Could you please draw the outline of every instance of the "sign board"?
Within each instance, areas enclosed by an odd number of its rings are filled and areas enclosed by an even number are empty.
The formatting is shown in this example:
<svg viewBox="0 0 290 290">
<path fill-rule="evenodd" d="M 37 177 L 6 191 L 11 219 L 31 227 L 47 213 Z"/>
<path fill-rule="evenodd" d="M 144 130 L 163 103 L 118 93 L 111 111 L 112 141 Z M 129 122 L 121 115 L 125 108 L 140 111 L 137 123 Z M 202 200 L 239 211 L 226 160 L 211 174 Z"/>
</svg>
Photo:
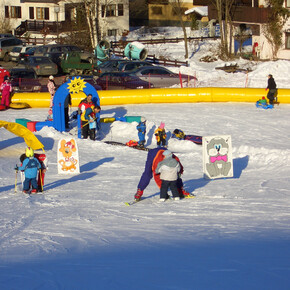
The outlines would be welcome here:
<svg viewBox="0 0 290 290">
<path fill-rule="evenodd" d="M 202 138 L 203 154 L 203 167 L 204 177 L 210 179 L 222 178 L 229 177 L 233 177 L 233 172 L 232 151 L 231 136 L 227 135 L 221 136 L 206 136 Z"/>
<path fill-rule="evenodd" d="M 57 160 L 58 168 L 58 174 L 73 174 L 80 173 L 78 150 L 77 144 L 74 138 L 64 138 L 60 140 L 59 139 L 58 148 Z"/>
</svg>

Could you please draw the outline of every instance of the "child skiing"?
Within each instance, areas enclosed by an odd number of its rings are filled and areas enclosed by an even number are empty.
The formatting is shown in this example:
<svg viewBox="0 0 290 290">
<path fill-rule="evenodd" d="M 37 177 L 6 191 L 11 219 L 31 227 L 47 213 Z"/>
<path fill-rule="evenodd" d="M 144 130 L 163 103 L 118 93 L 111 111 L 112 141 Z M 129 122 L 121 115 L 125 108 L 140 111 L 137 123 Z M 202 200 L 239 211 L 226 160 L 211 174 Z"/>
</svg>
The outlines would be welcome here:
<svg viewBox="0 0 290 290">
<path fill-rule="evenodd" d="M 138 144 L 140 147 L 144 147 L 145 143 L 146 127 L 146 119 L 143 117 L 141 117 L 141 119 L 139 123 L 136 128 L 137 128 L 138 132 L 139 141 Z"/>
<path fill-rule="evenodd" d="M 23 163 L 20 167 L 16 166 L 15 170 L 18 171 L 18 170 L 23 171 L 25 175 L 25 179 L 23 185 L 23 193 L 29 193 L 30 187 L 30 183 L 32 187 L 31 193 L 37 193 L 37 189 L 38 187 L 36 179 L 37 175 L 39 169 L 41 169 L 41 165 L 38 160 L 34 157 L 34 152 L 32 148 L 28 147 L 26 149 L 26 157 L 23 162 Z"/>
<path fill-rule="evenodd" d="M 162 182 L 161 184 L 160 197 L 160 201 L 164 201 L 169 198 L 168 191 L 169 187 L 173 195 L 173 199 L 175 200 L 179 200 L 180 198 L 177 186 L 177 179 L 178 179 L 181 168 L 179 163 L 173 156 L 171 152 L 172 151 L 167 150 L 163 152 L 164 160 L 158 163 L 156 170 L 155 169 L 156 174 L 160 173 L 160 178 Z"/>
<path fill-rule="evenodd" d="M 166 136 L 167 138 L 166 133 L 164 127 L 165 127 L 165 123 L 161 122 L 160 126 L 155 130 L 154 134 L 156 137 L 157 145 L 159 148 L 162 144 L 163 147 L 166 147 Z"/>
</svg>

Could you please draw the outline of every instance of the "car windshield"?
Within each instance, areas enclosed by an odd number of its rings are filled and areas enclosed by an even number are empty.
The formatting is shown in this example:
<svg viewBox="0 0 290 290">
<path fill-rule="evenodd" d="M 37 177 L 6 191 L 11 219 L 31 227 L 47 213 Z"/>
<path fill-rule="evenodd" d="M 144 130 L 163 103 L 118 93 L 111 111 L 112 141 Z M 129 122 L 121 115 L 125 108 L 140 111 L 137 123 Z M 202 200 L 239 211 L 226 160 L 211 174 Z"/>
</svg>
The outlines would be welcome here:
<svg viewBox="0 0 290 290">
<path fill-rule="evenodd" d="M 23 47 L 14 47 L 12 50 L 12 52 L 20 52 L 22 48 Z"/>
</svg>

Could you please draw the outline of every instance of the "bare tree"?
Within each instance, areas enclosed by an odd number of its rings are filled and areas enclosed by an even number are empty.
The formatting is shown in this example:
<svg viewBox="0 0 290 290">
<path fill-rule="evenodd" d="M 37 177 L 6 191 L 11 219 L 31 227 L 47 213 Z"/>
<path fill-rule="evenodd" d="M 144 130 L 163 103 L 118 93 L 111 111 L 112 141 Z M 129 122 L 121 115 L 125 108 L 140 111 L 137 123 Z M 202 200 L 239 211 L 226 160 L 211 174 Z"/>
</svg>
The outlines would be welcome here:
<svg viewBox="0 0 290 290">
<path fill-rule="evenodd" d="M 188 57 L 188 47 L 187 34 L 185 24 L 183 20 L 184 12 L 183 0 L 172 0 L 174 1 L 170 2 L 171 5 L 173 10 L 177 16 L 178 18 L 183 31 L 184 36 L 185 54 L 184 56 L 186 60 Z"/>
<path fill-rule="evenodd" d="M 231 54 L 231 42 L 227 41 L 232 39 L 232 23 L 233 5 L 235 1 L 236 0 L 212 0 L 213 5 L 217 11 L 217 19 L 220 25 L 221 35 L 221 57 L 224 58 L 228 58 Z"/>
</svg>

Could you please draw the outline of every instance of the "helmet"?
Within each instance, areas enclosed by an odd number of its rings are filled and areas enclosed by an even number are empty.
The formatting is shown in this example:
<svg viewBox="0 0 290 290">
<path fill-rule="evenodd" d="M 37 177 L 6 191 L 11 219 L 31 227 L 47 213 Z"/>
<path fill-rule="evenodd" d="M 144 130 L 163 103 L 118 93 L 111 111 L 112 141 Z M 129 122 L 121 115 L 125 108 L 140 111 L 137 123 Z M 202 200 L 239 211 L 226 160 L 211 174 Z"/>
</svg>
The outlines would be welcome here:
<svg viewBox="0 0 290 290">
<path fill-rule="evenodd" d="M 141 118 L 141 122 L 145 122 L 146 120 L 146 118 L 142 116 Z"/>
<path fill-rule="evenodd" d="M 27 146 L 25 153 L 27 157 L 33 157 L 34 155 L 34 150 L 32 148 L 28 147 Z"/>
<path fill-rule="evenodd" d="M 54 76 L 52 75 L 50 75 L 49 78 L 49 80 L 54 80 Z"/>
<path fill-rule="evenodd" d="M 178 129 L 175 129 L 173 132 L 173 136 L 174 134 L 176 138 L 179 139 L 184 139 L 185 137 L 185 135 L 183 131 Z"/>
</svg>

